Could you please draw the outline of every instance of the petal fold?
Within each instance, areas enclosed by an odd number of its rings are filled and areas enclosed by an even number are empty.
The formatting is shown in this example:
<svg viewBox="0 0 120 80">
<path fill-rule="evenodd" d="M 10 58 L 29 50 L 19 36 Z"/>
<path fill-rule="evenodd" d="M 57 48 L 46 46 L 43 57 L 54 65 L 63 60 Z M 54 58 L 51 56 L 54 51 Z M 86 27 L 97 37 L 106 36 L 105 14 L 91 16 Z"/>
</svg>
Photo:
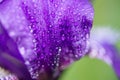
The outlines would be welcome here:
<svg viewBox="0 0 120 80">
<path fill-rule="evenodd" d="M 13 41 L 12 37 L 11 39 L 7 32 L 4 28 L 1 22 L 0 23 L 0 66 L 5 68 L 6 70 L 10 70 L 9 71 L 17 76 L 19 77 L 17 78 L 24 80 L 28 79 L 31 80 L 31 77 L 28 71 L 27 66 L 23 63 L 25 62 L 23 58 L 19 52 L 17 46 L 17 44 Z"/>
</svg>

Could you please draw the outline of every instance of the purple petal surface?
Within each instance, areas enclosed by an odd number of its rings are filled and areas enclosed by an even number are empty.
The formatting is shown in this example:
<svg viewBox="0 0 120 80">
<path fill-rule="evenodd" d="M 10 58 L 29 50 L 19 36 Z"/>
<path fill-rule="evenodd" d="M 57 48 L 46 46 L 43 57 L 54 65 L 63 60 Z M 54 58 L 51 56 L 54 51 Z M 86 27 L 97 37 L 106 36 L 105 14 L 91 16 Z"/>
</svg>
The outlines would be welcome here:
<svg viewBox="0 0 120 80">
<path fill-rule="evenodd" d="M 119 78 L 120 80 L 120 54 L 117 49 L 116 46 L 109 44 L 107 42 L 103 44 L 104 47 L 106 51 L 106 56 L 108 52 L 109 53 L 112 55 L 108 55 L 111 57 L 112 62 L 112 66 L 116 74 Z"/>
<path fill-rule="evenodd" d="M 26 65 L 24 64 L 24 60 L 20 53 L 19 52 L 17 48 L 17 46 L 15 42 L 10 38 L 5 29 L 4 29 L 2 24 L 0 22 L 0 66 L 5 68 L 6 70 L 10 70 L 9 71 L 17 76 L 19 77 L 17 78 L 24 80 L 28 79 L 31 80 L 31 78 Z"/>
<path fill-rule="evenodd" d="M 37 74 L 41 74 L 43 72 L 52 73 L 56 73 L 56 71 L 62 70 L 71 63 L 76 60 L 80 59 L 86 53 L 87 43 L 87 39 L 89 38 L 89 34 L 92 26 L 93 17 L 94 13 L 93 8 L 89 0 L 24 0 L 18 1 L 20 0 L 14 1 L 16 0 L 11 0 L 7 2 L 9 3 L 3 3 L 5 4 L 0 11 L 0 17 L 1 21 L 5 26 L 5 28 L 10 36 L 16 43 L 20 52 L 26 61 L 26 63 L 33 78 L 40 76 Z"/>
</svg>

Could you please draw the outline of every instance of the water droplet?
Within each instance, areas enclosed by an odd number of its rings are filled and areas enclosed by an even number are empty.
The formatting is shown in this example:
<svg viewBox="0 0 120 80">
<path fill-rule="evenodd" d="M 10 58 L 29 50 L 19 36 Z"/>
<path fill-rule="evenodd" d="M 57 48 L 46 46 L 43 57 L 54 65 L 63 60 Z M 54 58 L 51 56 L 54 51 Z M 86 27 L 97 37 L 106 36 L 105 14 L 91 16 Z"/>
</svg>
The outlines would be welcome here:
<svg viewBox="0 0 120 80">
<path fill-rule="evenodd" d="M 61 52 L 61 48 L 59 48 L 59 52 Z"/>
<path fill-rule="evenodd" d="M 87 32 L 86 36 L 87 40 L 89 38 L 89 34 Z"/>
<path fill-rule="evenodd" d="M 58 68 L 59 64 L 59 63 L 57 63 L 56 65 Z"/>
<path fill-rule="evenodd" d="M 78 58 L 78 55 L 75 55 L 76 58 Z"/>
<path fill-rule="evenodd" d="M 56 5 L 55 3 L 55 7 L 58 7 L 57 3 Z"/>
<path fill-rule="evenodd" d="M 30 32 L 33 33 L 33 30 L 31 28 Z"/>
<path fill-rule="evenodd" d="M 11 31 L 10 34 L 10 36 L 15 36 L 15 32 Z"/>
<path fill-rule="evenodd" d="M 48 26 L 51 28 L 52 26 L 53 25 Z"/>
<path fill-rule="evenodd" d="M 65 39 L 65 35 L 63 34 L 61 38 L 62 38 L 63 42 Z"/>
<path fill-rule="evenodd" d="M 54 66 L 54 64 L 51 65 Z"/>
<path fill-rule="evenodd" d="M 83 34 L 81 34 L 81 37 L 83 37 Z"/>
<path fill-rule="evenodd" d="M 28 65 L 31 63 L 28 61 L 26 61 L 25 64 Z"/>
<path fill-rule="evenodd" d="M 41 66 L 44 67 L 44 65 Z"/>
<path fill-rule="evenodd" d="M 25 48 L 24 47 L 20 47 L 19 50 L 23 56 L 25 53 Z"/>
<path fill-rule="evenodd" d="M 34 38 L 33 40 L 34 44 L 36 41 Z"/>
</svg>

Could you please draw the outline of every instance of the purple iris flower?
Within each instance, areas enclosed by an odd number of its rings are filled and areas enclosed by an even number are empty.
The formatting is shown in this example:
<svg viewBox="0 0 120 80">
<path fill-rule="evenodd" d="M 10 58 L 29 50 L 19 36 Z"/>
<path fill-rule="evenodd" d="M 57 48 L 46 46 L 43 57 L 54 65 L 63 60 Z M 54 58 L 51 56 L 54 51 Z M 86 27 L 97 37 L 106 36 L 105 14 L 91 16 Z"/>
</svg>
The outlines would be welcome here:
<svg viewBox="0 0 120 80">
<path fill-rule="evenodd" d="M 34 79 L 38 79 L 43 80 L 45 77 L 45 80 L 50 80 L 58 76 L 60 72 L 61 71 L 65 68 L 71 63 L 79 59 L 83 56 L 84 56 L 87 50 L 87 43 L 92 25 L 93 20 L 94 12 L 93 8 L 89 0 L 3 0 L 1 1 L 0 2 L 0 52 L 0 66 L 4 67 L 14 74 L 19 78 L 23 77 L 21 78 L 24 80 L 31 80 L 31 76 Z"/>
<path fill-rule="evenodd" d="M 91 33 L 90 50 L 90 53 L 89 51 L 88 55 L 93 58 L 97 58 L 102 60 L 111 66 L 112 66 L 115 72 L 119 79 L 120 79 L 120 53 L 115 45 L 119 40 L 120 42 L 120 34 L 115 31 L 114 29 L 109 28 L 105 27 L 107 28 L 95 28 L 93 31 L 93 33 Z"/>
</svg>

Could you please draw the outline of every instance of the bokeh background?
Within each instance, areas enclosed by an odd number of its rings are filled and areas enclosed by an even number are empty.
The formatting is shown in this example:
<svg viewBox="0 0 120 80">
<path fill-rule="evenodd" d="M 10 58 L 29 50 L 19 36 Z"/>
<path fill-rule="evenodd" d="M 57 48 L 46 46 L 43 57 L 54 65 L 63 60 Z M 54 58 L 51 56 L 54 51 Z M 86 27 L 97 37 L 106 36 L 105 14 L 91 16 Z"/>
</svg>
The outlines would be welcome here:
<svg viewBox="0 0 120 80">
<path fill-rule="evenodd" d="M 87 57 L 85 57 L 71 65 L 62 75 L 59 80 L 118 80 L 118 79 L 114 71 L 111 66 L 110 66 L 104 62 L 100 60 L 96 59 L 92 59 L 86 56 Z M 104 27 L 109 26 L 115 29 L 119 32 L 120 32 L 120 0 L 92 0 L 93 6 L 94 6 L 95 14 L 93 28 L 100 26 L 98 27 Z M 118 41 L 118 43 L 116 45 L 119 51 L 120 49 L 120 41 Z"/>
</svg>

